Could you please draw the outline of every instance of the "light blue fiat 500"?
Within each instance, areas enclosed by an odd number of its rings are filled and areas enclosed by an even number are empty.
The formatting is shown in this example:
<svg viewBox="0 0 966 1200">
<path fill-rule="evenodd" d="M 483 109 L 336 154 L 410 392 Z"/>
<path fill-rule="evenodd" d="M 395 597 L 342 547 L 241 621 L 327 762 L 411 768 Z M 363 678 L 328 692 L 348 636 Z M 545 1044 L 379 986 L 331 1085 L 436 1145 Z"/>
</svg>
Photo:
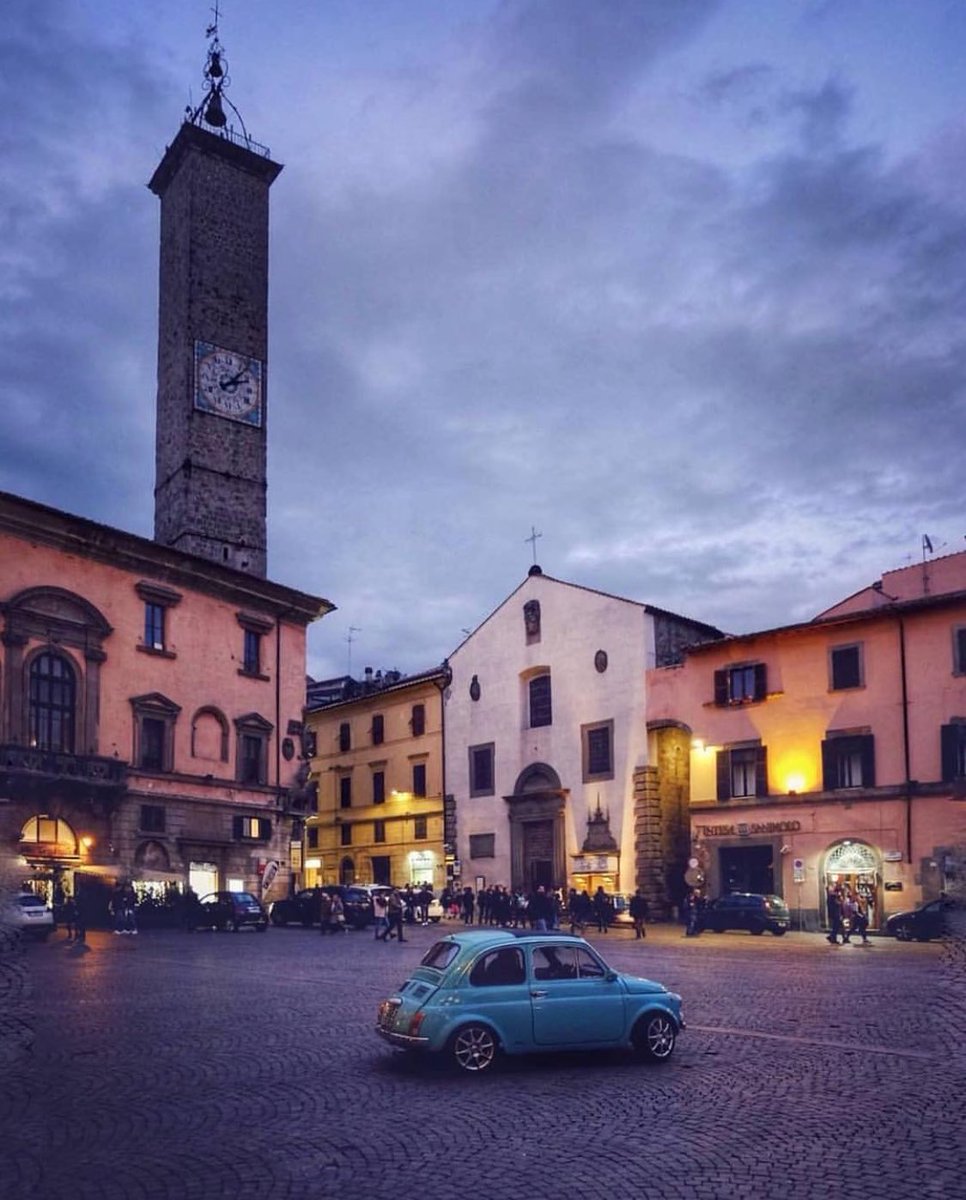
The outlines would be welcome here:
<svg viewBox="0 0 966 1200">
<path fill-rule="evenodd" d="M 678 1033 L 684 1029 L 680 996 L 651 981 L 613 971 L 582 937 L 546 932 L 482 929 L 455 933 L 434 943 L 403 987 L 379 1006 L 376 1029 L 380 1036 L 397 1048 L 447 1055 L 462 1071 L 481 1072 L 489 1068 L 501 1052 L 509 1055 L 625 1047 L 652 1061 L 665 1061 L 672 1055 Z"/>
</svg>

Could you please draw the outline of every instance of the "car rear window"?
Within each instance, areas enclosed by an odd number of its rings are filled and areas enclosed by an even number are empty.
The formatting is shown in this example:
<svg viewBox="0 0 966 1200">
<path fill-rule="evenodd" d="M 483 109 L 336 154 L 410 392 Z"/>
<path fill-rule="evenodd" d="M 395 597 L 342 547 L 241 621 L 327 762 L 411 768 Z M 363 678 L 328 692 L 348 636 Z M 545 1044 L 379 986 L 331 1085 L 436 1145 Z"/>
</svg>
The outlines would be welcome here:
<svg viewBox="0 0 966 1200">
<path fill-rule="evenodd" d="M 474 965 L 469 978 L 472 986 L 505 986 L 525 983 L 526 973 L 523 954 L 519 947 L 504 947 L 482 954 Z"/>
<path fill-rule="evenodd" d="M 25 908 L 41 907 L 45 907 L 44 903 L 39 897 L 23 895 L 16 898 L 16 902 L 21 906 Z"/>
<path fill-rule="evenodd" d="M 420 965 L 441 971 L 447 968 L 459 954 L 459 945 L 453 942 L 441 941 L 434 944 L 423 957 Z"/>
</svg>

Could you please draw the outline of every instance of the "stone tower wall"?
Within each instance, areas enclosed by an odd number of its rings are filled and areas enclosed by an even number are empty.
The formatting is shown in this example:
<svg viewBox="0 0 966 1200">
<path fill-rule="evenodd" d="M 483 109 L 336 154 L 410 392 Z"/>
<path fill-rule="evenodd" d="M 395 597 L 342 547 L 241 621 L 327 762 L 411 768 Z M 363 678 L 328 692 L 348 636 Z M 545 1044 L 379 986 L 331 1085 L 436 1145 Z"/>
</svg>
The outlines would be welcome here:
<svg viewBox="0 0 966 1200">
<path fill-rule="evenodd" d="M 658 730 L 655 736 L 657 751 L 655 764 L 637 768 L 634 777 L 635 850 L 635 887 L 643 887 L 653 918 L 666 919 L 672 915 L 672 907 L 680 903 L 681 882 L 690 846 L 689 795 L 690 733 L 676 728 Z"/>
</svg>

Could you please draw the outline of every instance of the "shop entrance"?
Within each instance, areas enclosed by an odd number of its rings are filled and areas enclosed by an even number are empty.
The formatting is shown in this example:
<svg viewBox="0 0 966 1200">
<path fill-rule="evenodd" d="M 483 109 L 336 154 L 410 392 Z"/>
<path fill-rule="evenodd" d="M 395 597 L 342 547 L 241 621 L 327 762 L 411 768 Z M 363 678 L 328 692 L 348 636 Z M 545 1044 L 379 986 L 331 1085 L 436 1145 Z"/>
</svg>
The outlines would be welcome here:
<svg viewBox="0 0 966 1200">
<path fill-rule="evenodd" d="M 881 873 L 879 858 L 874 849 L 864 842 L 845 841 L 830 848 L 826 853 L 822 894 L 823 918 L 827 927 L 828 921 L 826 897 L 828 888 L 842 889 L 861 897 L 867 906 L 869 927 L 873 929 L 879 928 L 882 914 Z"/>
<path fill-rule="evenodd" d="M 751 845 L 749 846 L 722 847 L 719 852 L 719 874 L 722 894 L 740 892 L 775 894 L 773 858 L 773 847 L 769 845 Z"/>
<path fill-rule="evenodd" d="M 203 897 L 218 890 L 218 868 L 216 864 L 205 862 L 197 862 L 191 861 L 189 865 L 189 886 L 196 896 Z"/>
</svg>

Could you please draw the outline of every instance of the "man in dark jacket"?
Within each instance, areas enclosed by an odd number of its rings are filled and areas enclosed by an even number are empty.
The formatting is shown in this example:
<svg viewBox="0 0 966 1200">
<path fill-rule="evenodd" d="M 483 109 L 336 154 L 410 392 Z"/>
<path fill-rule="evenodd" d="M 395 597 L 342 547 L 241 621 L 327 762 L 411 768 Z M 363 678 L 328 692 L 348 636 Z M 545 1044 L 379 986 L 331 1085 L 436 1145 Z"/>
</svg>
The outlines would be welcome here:
<svg viewBox="0 0 966 1200">
<path fill-rule="evenodd" d="M 629 904 L 629 912 L 634 925 L 636 939 L 642 939 L 646 938 L 645 922 L 649 912 L 649 906 L 642 889 L 638 887 Z"/>
</svg>

